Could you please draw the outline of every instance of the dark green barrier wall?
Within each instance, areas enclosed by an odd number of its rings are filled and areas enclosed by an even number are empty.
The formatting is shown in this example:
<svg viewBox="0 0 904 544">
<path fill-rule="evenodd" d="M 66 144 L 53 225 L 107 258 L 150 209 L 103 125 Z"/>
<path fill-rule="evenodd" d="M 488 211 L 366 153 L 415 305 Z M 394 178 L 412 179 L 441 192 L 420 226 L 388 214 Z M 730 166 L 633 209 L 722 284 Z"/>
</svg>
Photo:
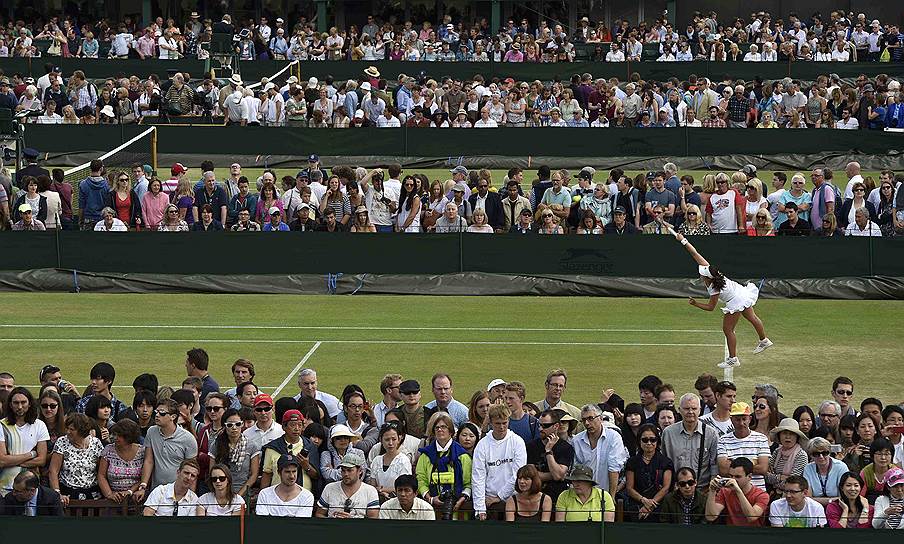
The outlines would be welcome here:
<svg viewBox="0 0 904 544">
<path fill-rule="evenodd" d="M 794 529 L 742 528 L 706 525 L 684 526 L 649 523 L 643 524 L 621 523 L 610 524 L 576 523 L 507 524 L 498 522 L 436 522 L 270 518 L 252 517 L 247 518 L 244 534 L 244 544 L 272 544 L 276 542 L 312 542 L 321 543 L 346 542 L 392 544 L 407 541 L 429 544 L 497 544 L 507 542 L 530 544 L 548 544 L 552 542 L 570 542 L 582 544 L 690 543 L 729 542 L 733 544 L 760 544 L 767 542 L 810 544 L 851 544 L 851 538 L 847 531 L 827 529 Z M 241 544 L 241 534 L 237 518 L 114 518 L 44 518 L 0 517 L 0 538 L 3 542 L 28 543 L 38 538 L 43 542 L 70 542 L 74 532 L 103 539 L 127 540 L 132 544 L 195 544 L 200 543 Z M 858 531 L 856 541 L 865 544 L 890 544 L 901 539 L 894 531 L 870 531 Z"/>
<path fill-rule="evenodd" d="M 223 155 L 277 155 L 302 156 L 312 152 L 333 156 L 347 155 L 433 157 L 484 155 L 585 157 L 626 156 L 712 156 L 738 154 L 810 154 L 832 152 L 879 154 L 904 150 L 904 139 L 900 134 L 872 131 L 812 130 L 803 139 L 799 131 L 778 129 L 772 130 L 711 129 L 697 128 L 641 129 L 514 128 L 457 130 L 407 129 L 316 129 L 277 127 L 198 127 L 158 126 L 158 153 Z M 90 125 L 28 125 L 25 142 L 43 153 L 54 155 L 79 152 L 103 152 L 114 148 L 147 128 L 138 125 L 114 126 Z M 136 145 L 135 152 L 150 153 L 149 142 Z"/>
<path fill-rule="evenodd" d="M 518 80 L 538 80 L 568 79 L 574 74 L 588 72 L 597 77 L 617 77 L 625 81 L 635 71 L 645 79 L 663 80 L 672 77 L 686 79 L 691 74 L 719 79 L 728 74 L 733 79 L 752 80 L 756 74 L 767 80 L 788 77 L 811 80 L 830 71 L 838 74 L 843 78 L 853 78 L 862 73 L 872 77 L 881 73 L 900 76 L 904 71 L 904 64 L 878 63 L 842 63 L 790 62 L 759 63 L 698 61 L 661 63 L 653 61 L 614 63 L 584 61 L 569 63 L 459 63 L 384 61 L 371 62 L 359 61 L 345 61 L 329 62 L 307 61 L 301 63 L 302 78 L 314 76 L 322 79 L 329 74 L 338 80 L 362 77 L 364 69 L 371 65 L 377 66 L 384 78 L 393 82 L 400 73 L 415 75 L 422 71 L 435 78 L 448 75 L 465 80 L 481 73 L 486 79 L 512 77 Z M 67 77 L 76 69 L 82 69 L 89 78 L 101 78 L 119 75 L 137 75 L 142 78 L 154 72 L 164 78 L 167 69 L 176 68 L 187 71 L 194 77 L 200 77 L 204 68 L 204 61 L 185 59 L 179 61 L 127 59 L 48 59 L 2 58 L 0 68 L 8 75 L 16 72 L 37 77 L 44 74 L 44 62 L 57 62 Z M 240 67 L 244 81 L 259 81 L 261 77 L 273 75 L 286 65 L 286 61 L 256 61 L 241 63 Z"/>
<path fill-rule="evenodd" d="M 312 233 L 255 234 L 251 233 L 151 233 L 105 234 L 89 232 L 62 232 L 59 236 L 59 257 L 55 233 L 20 233 L 0 232 L 0 270 L 23 270 L 43 268 L 61 268 L 92 272 L 135 272 L 169 274 L 290 274 L 365 273 L 434 274 L 468 272 L 583 275 L 629 277 L 695 277 L 696 267 L 688 255 L 671 237 L 521 237 L 501 235 L 429 235 L 425 234 L 369 235 Z M 857 238 L 754 238 L 715 236 L 694 240 L 701 254 L 732 277 L 777 279 L 885 276 L 904 277 L 904 240 Z"/>
</svg>

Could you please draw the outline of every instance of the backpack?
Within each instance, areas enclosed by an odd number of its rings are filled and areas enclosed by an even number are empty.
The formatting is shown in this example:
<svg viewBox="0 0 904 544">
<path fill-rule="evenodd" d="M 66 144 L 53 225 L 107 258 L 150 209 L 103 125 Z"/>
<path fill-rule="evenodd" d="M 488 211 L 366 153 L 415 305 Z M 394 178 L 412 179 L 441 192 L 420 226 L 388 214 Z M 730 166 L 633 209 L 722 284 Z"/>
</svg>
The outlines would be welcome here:
<svg viewBox="0 0 904 544">
<path fill-rule="evenodd" d="M 811 193 L 812 205 L 819 211 L 820 217 L 824 216 L 826 204 L 824 187 L 827 186 L 833 190 L 836 208 L 835 213 L 839 215 L 843 199 L 840 190 L 830 182 L 826 181 L 818 188 L 814 188 Z"/>
</svg>

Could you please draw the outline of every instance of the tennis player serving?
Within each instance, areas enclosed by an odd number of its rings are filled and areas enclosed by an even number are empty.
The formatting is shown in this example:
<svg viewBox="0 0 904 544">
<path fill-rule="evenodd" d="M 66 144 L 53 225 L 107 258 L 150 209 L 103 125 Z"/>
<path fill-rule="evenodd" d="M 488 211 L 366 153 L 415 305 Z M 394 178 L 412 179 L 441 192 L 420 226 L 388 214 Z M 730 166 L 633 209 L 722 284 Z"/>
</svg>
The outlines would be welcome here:
<svg viewBox="0 0 904 544">
<path fill-rule="evenodd" d="M 721 368 L 738 367 L 740 364 L 737 354 L 737 340 L 735 329 L 741 315 L 753 325 L 759 338 L 759 342 L 752 352 L 757 355 L 774 344 L 766 335 L 763 323 L 753 308 L 758 300 L 759 290 L 756 285 L 749 283 L 743 286 L 728 278 L 706 260 L 684 236 L 669 227 L 669 231 L 686 249 L 698 264 L 699 274 L 710 296 L 709 301 L 704 304 L 692 298 L 688 299 L 691 305 L 706 311 L 713 311 L 720 299 L 724 302 L 722 327 L 727 343 L 729 356 L 717 366 Z"/>
</svg>

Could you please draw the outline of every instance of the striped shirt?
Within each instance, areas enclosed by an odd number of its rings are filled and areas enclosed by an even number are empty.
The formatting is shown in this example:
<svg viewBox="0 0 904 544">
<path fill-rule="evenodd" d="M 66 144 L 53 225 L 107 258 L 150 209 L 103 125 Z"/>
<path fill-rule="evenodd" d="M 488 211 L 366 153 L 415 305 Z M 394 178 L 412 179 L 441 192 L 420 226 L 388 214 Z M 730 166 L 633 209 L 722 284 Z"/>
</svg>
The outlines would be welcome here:
<svg viewBox="0 0 904 544">
<path fill-rule="evenodd" d="M 771 454 L 767 438 L 764 434 L 752 430 L 746 438 L 739 438 L 733 433 L 729 433 L 724 435 L 719 438 L 717 449 L 717 458 L 721 458 L 726 457 L 730 460 L 742 457 L 746 457 L 751 460 L 754 465 L 756 465 L 758 458 L 764 456 L 768 458 Z M 751 474 L 751 480 L 752 484 L 764 490 L 766 489 L 766 483 L 763 475 L 755 474 Z"/>
</svg>

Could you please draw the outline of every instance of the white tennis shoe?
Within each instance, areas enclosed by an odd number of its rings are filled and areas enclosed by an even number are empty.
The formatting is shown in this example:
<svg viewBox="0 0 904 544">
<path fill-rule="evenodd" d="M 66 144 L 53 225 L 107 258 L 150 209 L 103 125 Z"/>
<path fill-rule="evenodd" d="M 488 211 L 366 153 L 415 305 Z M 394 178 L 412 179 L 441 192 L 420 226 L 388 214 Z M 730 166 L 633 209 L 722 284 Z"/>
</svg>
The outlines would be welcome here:
<svg viewBox="0 0 904 544">
<path fill-rule="evenodd" d="M 773 346 L 773 342 L 767 338 L 765 338 L 759 342 L 753 351 L 754 354 L 758 354 L 762 352 L 772 346 Z"/>
<path fill-rule="evenodd" d="M 720 368 L 724 369 L 728 368 L 732 368 L 740 366 L 740 362 L 738 357 L 729 357 L 724 360 L 716 365 Z"/>
</svg>

